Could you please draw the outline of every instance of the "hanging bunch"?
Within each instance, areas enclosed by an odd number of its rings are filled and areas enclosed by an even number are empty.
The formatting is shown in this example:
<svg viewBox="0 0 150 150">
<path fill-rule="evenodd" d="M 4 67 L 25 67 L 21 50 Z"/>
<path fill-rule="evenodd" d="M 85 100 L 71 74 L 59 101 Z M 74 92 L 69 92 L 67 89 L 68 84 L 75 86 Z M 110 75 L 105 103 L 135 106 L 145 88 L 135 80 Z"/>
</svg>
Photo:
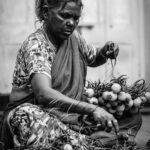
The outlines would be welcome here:
<svg viewBox="0 0 150 150">
<path fill-rule="evenodd" d="M 137 80 L 137 81 L 132 84 L 133 85 L 128 86 L 127 81 L 128 78 L 124 75 L 122 75 L 117 78 L 114 78 L 109 81 L 110 82 L 104 83 L 106 82 L 102 83 L 99 79 L 99 81 L 92 82 L 88 81 L 88 83 L 85 89 L 85 93 L 87 102 L 97 105 L 104 108 L 105 109 L 116 117 L 120 117 L 125 113 L 132 113 L 130 114 L 136 113 L 143 107 L 145 103 L 150 102 L 150 92 L 148 92 L 148 85 L 146 84 L 144 79 Z"/>
</svg>

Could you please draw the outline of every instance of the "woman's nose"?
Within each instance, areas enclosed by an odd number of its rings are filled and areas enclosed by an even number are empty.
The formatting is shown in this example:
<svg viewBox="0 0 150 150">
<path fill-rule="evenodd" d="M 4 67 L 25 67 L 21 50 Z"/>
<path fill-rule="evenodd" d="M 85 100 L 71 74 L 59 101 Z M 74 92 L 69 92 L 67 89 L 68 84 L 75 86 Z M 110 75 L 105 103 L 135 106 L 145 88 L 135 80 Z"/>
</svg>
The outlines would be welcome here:
<svg viewBox="0 0 150 150">
<path fill-rule="evenodd" d="M 75 24 L 74 20 L 73 19 L 69 19 L 66 24 L 69 26 L 74 26 Z"/>
</svg>

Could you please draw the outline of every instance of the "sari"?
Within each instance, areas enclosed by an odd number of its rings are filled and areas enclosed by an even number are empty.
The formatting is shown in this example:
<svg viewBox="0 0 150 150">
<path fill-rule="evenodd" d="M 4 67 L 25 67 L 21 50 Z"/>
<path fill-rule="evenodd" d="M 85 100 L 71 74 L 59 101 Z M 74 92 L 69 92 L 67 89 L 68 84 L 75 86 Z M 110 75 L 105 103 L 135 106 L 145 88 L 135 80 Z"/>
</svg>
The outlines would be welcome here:
<svg viewBox="0 0 150 150">
<path fill-rule="evenodd" d="M 11 100 L 5 109 L 5 113 L 3 121 L 1 139 L 5 144 L 5 148 L 21 147 L 24 146 L 38 148 L 46 149 L 47 148 L 51 148 L 58 137 L 63 136 L 65 131 L 67 138 L 65 141 L 67 143 L 74 139 L 78 142 L 74 145 L 78 149 L 85 150 L 84 146 L 86 142 L 84 142 L 83 138 L 85 136 L 70 129 L 60 121 L 62 114 L 62 112 L 64 117 L 63 121 L 68 122 L 72 121 L 76 122 L 79 116 L 79 115 L 75 113 L 71 115 L 70 119 L 68 121 L 68 113 L 63 112 L 61 110 L 53 111 L 53 108 L 44 108 L 39 105 L 32 92 L 31 89 L 27 91 L 27 87 L 20 88 L 14 87 L 10 96 Z M 82 55 L 79 46 L 79 41 L 74 34 L 69 37 L 69 39 L 64 41 L 60 48 L 58 49 L 57 53 L 53 62 L 51 74 L 52 80 L 52 84 L 53 88 L 66 95 L 74 99 L 79 100 L 81 99 L 83 92 L 84 85 L 85 81 L 86 71 L 86 66 L 83 54 Z M 24 95 L 27 94 L 24 98 L 18 98 L 18 95 Z M 35 69 L 34 67 L 34 73 L 40 73 L 36 70 L 39 66 Z M 42 35 L 44 34 L 42 30 L 38 31 Z M 38 64 L 43 59 L 39 58 Z M 22 58 L 18 58 L 19 62 L 23 59 Z M 25 90 L 25 94 L 19 94 L 24 92 Z M 40 54 L 38 52 L 38 59 Z M 26 46 L 31 47 L 29 44 Z M 30 62 L 28 66 L 31 66 Z M 45 66 L 49 66 L 46 63 Z M 50 54 L 54 53 L 49 50 L 51 52 Z M 44 70 L 48 70 L 47 68 Z M 18 90 L 20 93 L 18 94 Z M 81 146 L 79 149 L 79 145 Z M 20 67 L 15 68 L 21 68 Z"/>
</svg>

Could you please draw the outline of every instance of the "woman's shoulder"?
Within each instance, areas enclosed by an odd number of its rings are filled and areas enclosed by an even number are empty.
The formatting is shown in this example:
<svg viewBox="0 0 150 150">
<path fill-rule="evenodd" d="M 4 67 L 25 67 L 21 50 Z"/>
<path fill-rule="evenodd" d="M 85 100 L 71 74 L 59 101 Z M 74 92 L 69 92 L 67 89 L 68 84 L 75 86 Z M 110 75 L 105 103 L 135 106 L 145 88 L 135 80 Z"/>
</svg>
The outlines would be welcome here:
<svg viewBox="0 0 150 150">
<path fill-rule="evenodd" d="M 44 45 L 45 45 L 44 48 L 47 44 L 48 46 L 48 42 L 47 42 L 41 29 L 37 29 L 37 30 L 30 34 L 24 41 L 21 46 L 21 49 L 19 50 L 24 51 L 34 48 L 32 47 L 38 48 Z"/>
<path fill-rule="evenodd" d="M 36 31 L 32 33 L 26 38 L 25 42 L 36 41 L 40 41 L 38 42 L 42 41 L 40 42 L 45 41 L 45 39 L 42 31 L 40 30 L 42 29 L 37 29 Z"/>
</svg>

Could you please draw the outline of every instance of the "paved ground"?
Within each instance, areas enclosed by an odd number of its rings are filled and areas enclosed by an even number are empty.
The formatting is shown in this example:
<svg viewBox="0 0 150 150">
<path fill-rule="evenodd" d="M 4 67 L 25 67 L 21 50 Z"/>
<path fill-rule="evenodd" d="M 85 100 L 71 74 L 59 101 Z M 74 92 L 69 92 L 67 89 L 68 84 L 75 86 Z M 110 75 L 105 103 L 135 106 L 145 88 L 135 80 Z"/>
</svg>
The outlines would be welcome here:
<svg viewBox="0 0 150 150">
<path fill-rule="evenodd" d="M 150 107 L 146 108 L 145 107 L 145 111 L 144 109 L 142 115 L 143 117 L 143 121 L 142 126 L 136 138 L 137 143 L 141 146 L 143 146 L 143 149 L 142 147 L 141 150 L 146 150 L 144 149 L 149 150 L 146 148 L 144 148 L 144 146 L 146 146 L 147 141 L 150 140 Z M 150 147 L 149 149 L 150 150 Z"/>
</svg>

